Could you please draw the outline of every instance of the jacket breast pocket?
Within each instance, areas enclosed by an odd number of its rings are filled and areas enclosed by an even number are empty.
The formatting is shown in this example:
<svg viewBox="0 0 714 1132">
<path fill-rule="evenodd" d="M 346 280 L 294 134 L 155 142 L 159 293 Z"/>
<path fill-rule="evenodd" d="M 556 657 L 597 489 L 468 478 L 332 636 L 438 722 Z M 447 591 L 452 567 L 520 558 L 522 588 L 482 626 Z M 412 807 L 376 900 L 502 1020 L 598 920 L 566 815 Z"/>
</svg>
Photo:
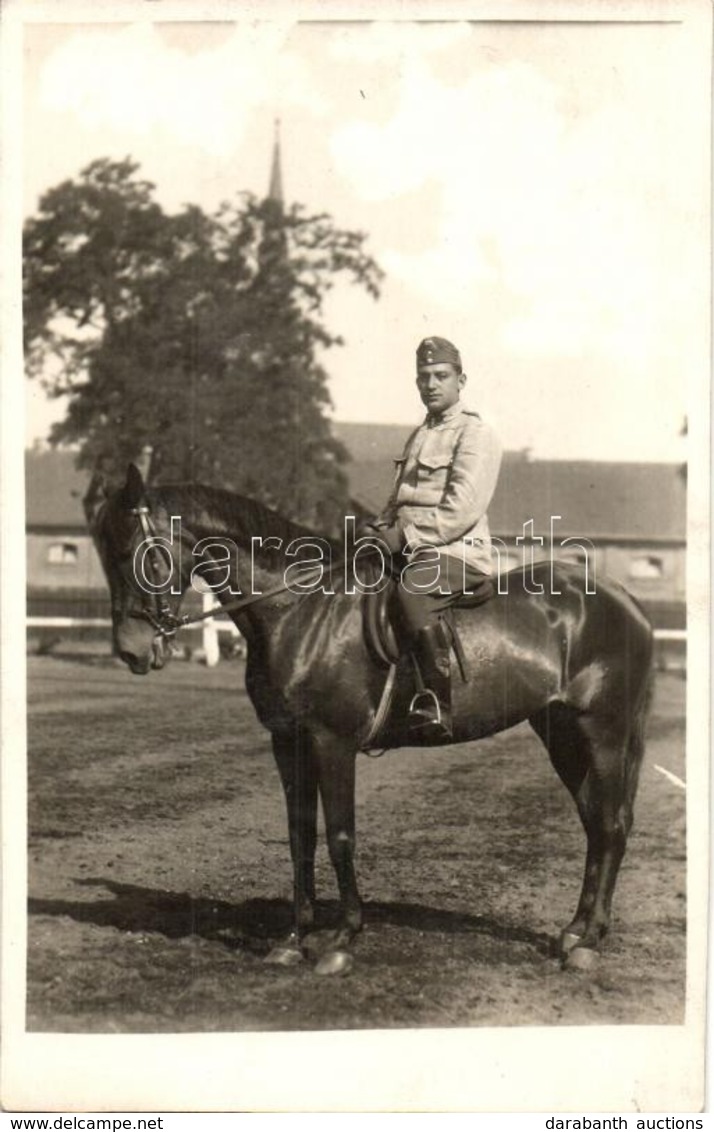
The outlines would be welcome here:
<svg viewBox="0 0 714 1132">
<path fill-rule="evenodd" d="M 418 485 L 428 491 L 431 495 L 440 497 L 447 484 L 452 461 L 452 454 L 421 453 L 417 459 Z"/>
</svg>

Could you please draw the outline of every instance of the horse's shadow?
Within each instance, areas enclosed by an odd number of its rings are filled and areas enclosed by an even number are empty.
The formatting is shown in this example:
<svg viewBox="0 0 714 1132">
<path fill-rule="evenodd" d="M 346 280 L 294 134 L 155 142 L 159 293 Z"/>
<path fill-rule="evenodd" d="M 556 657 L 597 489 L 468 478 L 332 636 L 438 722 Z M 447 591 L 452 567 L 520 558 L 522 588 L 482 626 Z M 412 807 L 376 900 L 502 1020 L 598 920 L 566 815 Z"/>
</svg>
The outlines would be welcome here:
<svg viewBox="0 0 714 1132">
<path fill-rule="evenodd" d="M 220 942 L 228 948 L 261 957 L 266 955 L 275 941 L 287 935 L 292 926 L 292 907 L 287 900 L 254 898 L 237 903 L 142 887 L 105 878 L 79 878 L 74 882 L 81 886 L 102 887 L 112 894 L 89 902 L 29 897 L 28 914 L 70 917 L 79 922 L 136 933 L 147 932 L 158 933 L 170 939 L 179 939 L 194 936 Z M 365 925 L 385 924 L 426 932 L 484 935 L 495 941 L 526 943 L 548 958 L 558 954 L 558 941 L 545 933 L 499 922 L 495 918 L 411 903 L 374 901 L 364 903 Z M 318 903 L 316 929 L 335 927 L 340 906 L 335 902 Z"/>
</svg>

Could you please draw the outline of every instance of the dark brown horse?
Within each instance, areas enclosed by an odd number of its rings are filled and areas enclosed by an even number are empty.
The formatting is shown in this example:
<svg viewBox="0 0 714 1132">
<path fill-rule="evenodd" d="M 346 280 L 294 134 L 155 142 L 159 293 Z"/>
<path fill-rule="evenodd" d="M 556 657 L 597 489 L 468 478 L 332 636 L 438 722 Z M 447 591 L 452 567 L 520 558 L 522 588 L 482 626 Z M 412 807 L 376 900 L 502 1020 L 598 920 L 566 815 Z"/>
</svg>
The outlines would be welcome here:
<svg viewBox="0 0 714 1132">
<path fill-rule="evenodd" d="M 265 595 L 230 610 L 247 643 L 246 688 L 260 720 L 269 731 L 286 798 L 295 889 L 295 926 L 288 940 L 271 954 L 275 962 L 296 962 L 302 957 L 304 936 L 313 924 L 318 792 L 322 801 L 329 852 L 339 886 L 341 914 L 333 945 L 317 964 L 318 973 L 344 972 L 351 963 L 350 946 L 363 921 L 354 867 L 356 755 L 370 734 L 385 682 L 385 672 L 373 660 L 363 637 L 361 600 L 333 577 L 334 595 L 281 588 L 287 568 L 295 570 L 295 542 L 310 534 L 255 502 L 221 490 L 192 485 L 147 489 L 133 465 L 123 488 L 105 501 L 94 517 L 93 530 L 111 588 L 114 641 L 120 656 L 136 675 L 164 667 L 182 596 L 198 563 L 221 602 L 235 606 L 236 593 Z M 520 569 L 507 574 L 508 589 L 477 609 L 455 612 L 470 681 L 454 680 L 453 713 L 455 742 L 484 738 L 527 719 L 546 747 L 556 771 L 574 799 L 588 839 L 584 881 L 575 916 L 559 937 L 567 965 L 589 966 L 609 926 L 612 895 L 631 826 L 651 683 L 652 633 L 648 621 L 629 594 L 614 582 L 598 579 L 595 593 L 588 593 L 581 567 L 545 562 L 530 573 Z M 400 711 L 379 745 L 394 747 L 409 745 Z M 396 704 L 401 705 L 410 692 L 408 664 L 397 680 Z M 164 540 L 162 552 L 143 553 L 146 535 Z"/>
</svg>

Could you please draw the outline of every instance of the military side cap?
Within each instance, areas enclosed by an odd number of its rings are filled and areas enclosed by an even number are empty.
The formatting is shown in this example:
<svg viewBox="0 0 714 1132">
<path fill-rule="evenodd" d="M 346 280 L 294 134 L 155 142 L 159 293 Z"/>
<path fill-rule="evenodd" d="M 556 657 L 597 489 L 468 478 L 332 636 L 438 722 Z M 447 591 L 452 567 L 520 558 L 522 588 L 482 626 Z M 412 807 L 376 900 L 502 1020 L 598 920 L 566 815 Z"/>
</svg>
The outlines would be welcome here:
<svg viewBox="0 0 714 1132">
<path fill-rule="evenodd" d="M 432 336 L 424 339 L 419 345 L 416 353 L 417 365 L 426 365 L 442 363 L 450 363 L 459 368 L 461 367 L 461 359 L 458 349 L 449 341 L 443 337 Z"/>
</svg>

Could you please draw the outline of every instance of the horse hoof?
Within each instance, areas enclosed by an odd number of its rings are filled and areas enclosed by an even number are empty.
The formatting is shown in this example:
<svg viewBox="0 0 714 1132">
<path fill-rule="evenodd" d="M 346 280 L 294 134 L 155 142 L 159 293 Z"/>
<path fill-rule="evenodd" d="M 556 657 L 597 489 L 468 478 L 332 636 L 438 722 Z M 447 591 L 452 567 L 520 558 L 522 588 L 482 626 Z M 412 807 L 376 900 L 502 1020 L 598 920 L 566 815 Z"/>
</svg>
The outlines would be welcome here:
<svg viewBox="0 0 714 1132">
<path fill-rule="evenodd" d="M 334 939 L 334 932 L 323 929 L 323 930 L 312 931 L 302 937 L 301 943 L 304 953 L 308 960 L 312 960 L 316 962 L 333 947 Z"/>
<path fill-rule="evenodd" d="M 560 949 L 563 956 L 568 955 L 578 944 L 582 936 L 566 930 L 561 933 L 560 940 Z"/>
<path fill-rule="evenodd" d="M 350 972 L 354 964 L 354 960 L 352 956 L 349 952 L 341 950 L 335 950 L 324 955 L 316 965 L 315 971 L 318 976 L 345 975 Z"/>
<path fill-rule="evenodd" d="M 295 966 L 302 962 L 304 957 L 301 951 L 298 947 L 287 945 L 278 945 L 271 950 L 265 960 L 268 964 L 289 967 Z"/>
<path fill-rule="evenodd" d="M 568 954 L 564 964 L 567 969 L 584 970 L 590 970 L 597 965 L 598 957 L 598 952 L 593 949 L 585 947 L 575 946 Z"/>
</svg>

